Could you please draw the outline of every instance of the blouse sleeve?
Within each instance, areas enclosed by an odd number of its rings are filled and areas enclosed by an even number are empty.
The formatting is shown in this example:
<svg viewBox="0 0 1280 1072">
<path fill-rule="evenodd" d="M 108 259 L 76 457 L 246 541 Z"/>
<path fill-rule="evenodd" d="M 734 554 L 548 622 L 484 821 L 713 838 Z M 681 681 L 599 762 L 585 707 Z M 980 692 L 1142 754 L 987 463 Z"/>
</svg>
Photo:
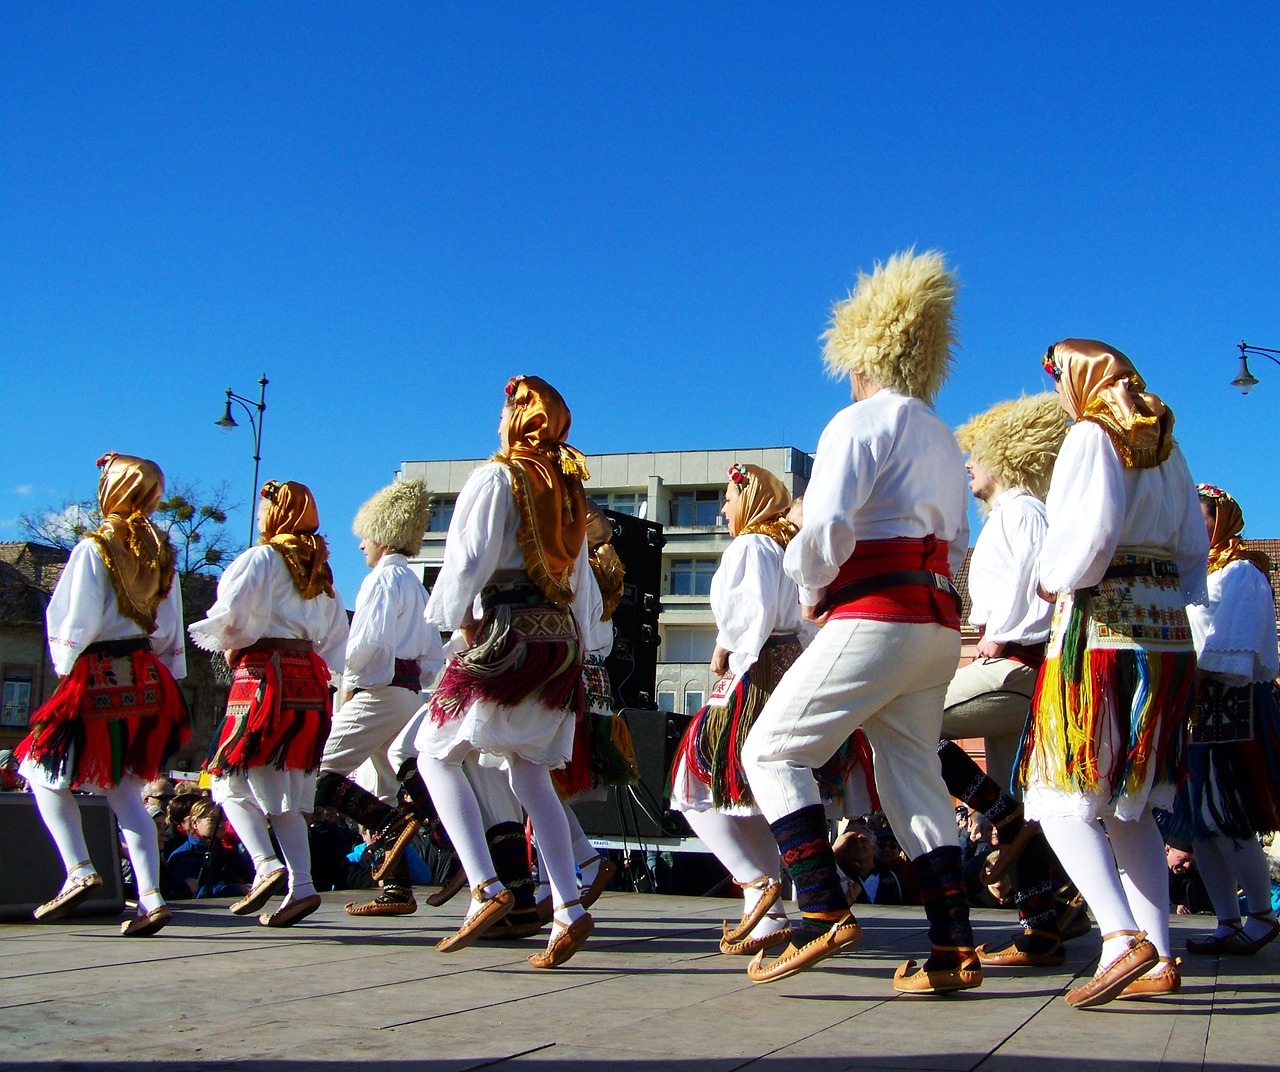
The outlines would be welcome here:
<svg viewBox="0 0 1280 1072">
<path fill-rule="evenodd" d="M 180 579 L 175 575 L 170 591 L 157 610 L 157 627 L 151 638 L 153 651 L 160 662 L 164 664 L 175 679 L 180 680 L 186 676 L 185 646 L 183 628 L 183 609 Z"/>
<path fill-rule="evenodd" d="M 47 634 L 54 667 L 59 675 L 68 675 L 80 653 L 97 638 L 103 622 L 103 613 L 111 588 L 107 568 L 91 540 L 81 540 L 73 549 L 53 592 L 46 611 Z"/>
<path fill-rule="evenodd" d="M 468 479 L 457 499 L 446 539 L 442 566 L 427 607 L 428 619 L 443 630 L 455 630 L 470 620 L 473 603 L 501 562 L 508 528 L 514 529 L 515 504 L 506 469 L 499 463 L 493 463 L 478 470 Z"/>
<path fill-rule="evenodd" d="M 1182 516 L 1173 560 L 1179 570 L 1180 588 L 1185 604 L 1203 604 L 1207 599 L 1207 560 L 1209 549 L 1208 535 L 1206 530 L 1195 484 L 1180 449 L 1176 448 L 1166 464 L 1172 464 L 1178 480 L 1184 487 Z"/>
<path fill-rule="evenodd" d="M 1274 678 L 1277 671 L 1277 645 L 1276 622 L 1272 591 L 1266 576 L 1250 562 L 1232 562 L 1217 575 L 1221 580 L 1220 599 L 1205 632 L 1198 660 L 1201 669 L 1222 679 L 1230 686 L 1237 687 Z"/>
<path fill-rule="evenodd" d="M 271 605 L 271 571 L 278 554 L 268 546 L 260 545 L 243 552 L 223 574 L 218 583 L 216 600 L 204 619 L 189 626 L 189 633 L 194 644 L 200 649 L 213 652 L 244 648 L 264 637 L 270 619 Z"/>
<path fill-rule="evenodd" d="M 769 537 L 754 534 L 734 539 L 723 554 L 717 573 L 723 572 L 723 579 L 717 578 L 720 597 L 714 609 L 718 628 L 716 644 L 732 654 L 731 669 L 737 674 L 743 673 L 755 663 L 764 644 L 773 630 L 777 615 L 777 595 L 780 585 L 781 558 L 769 551 Z"/>
<path fill-rule="evenodd" d="M 1048 529 L 1039 559 L 1040 584 L 1047 592 L 1058 594 L 1097 584 L 1114 556 L 1124 519 L 1126 498 L 1123 474 L 1123 464 L 1104 430 L 1091 422 L 1080 422 L 1072 427 L 1065 438 L 1054 469 L 1046 506 Z"/>
<path fill-rule="evenodd" d="M 315 644 L 317 652 L 326 663 L 334 677 L 340 677 L 343 671 L 349 632 L 349 622 L 344 603 L 340 594 L 335 587 L 333 598 L 322 595 L 316 598 L 324 601 L 328 611 L 324 637 L 316 639 Z"/>
<path fill-rule="evenodd" d="M 394 671 L 395 649 L 394 593 L 389 588 L 390 573 L 384 571 L 368 575 L 357 598 L 356 611 L 351 621 L 345 656 L 344 685 L 348 688 L 370 688 L 390 684 Z"/>
</svg>

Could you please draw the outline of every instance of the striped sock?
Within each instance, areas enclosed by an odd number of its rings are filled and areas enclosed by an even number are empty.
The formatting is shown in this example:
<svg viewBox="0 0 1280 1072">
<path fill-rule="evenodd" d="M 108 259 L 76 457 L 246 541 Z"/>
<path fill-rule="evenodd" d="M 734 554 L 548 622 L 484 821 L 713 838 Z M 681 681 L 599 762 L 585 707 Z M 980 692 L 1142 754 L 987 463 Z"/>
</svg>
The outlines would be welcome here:
<svg viewBox="0 0 1280 1072">
<path fill-rule="evenodd" d="M 486 831 L 486 838 L 497 876 L 504 886 L 511 891 L 515 898 L 514 912 L 536 910 L 535 886 L 530 866 L 528 842 L 523 824 L 513 821 L 495 824 Z"/>
<path fill-rule="evenodd" d="M 994 824 L 1000 826 L 1005 839 L 1014 837 L 1023 824 L 1021 818 L 1012 819 L 1018 808 L 1017 801 L 984 772 L 976 762 L 952 740 L 942 740 L 937 747 L 943 778 L 950 793 L 987 817 Z"/>
<path fill-rule="evenodd" d="M 962 868 L 961 852 L 958 846 L 943 846 L 914 859 L 912 863 L 918 877 L 923 902 L 929 925 L 929 936 L 935 952 L 931 962 L 936 958 L 959 960 L 951 954 L 939 952 L 940 948 L 952 947 L 971 948 L 973 944 L 973 934 L 969 918 L 969 906 Z"/>
<path fill-rule="evenodd" d="M 769 825 L 780 849 L 782 861 L 793 881 L 797 903 L 804 917 L 817 923 L 835 921 L 848 913 L 848 905 L 839 880 L 839 872 L 829 839 L 825 811 L 820 803 L 793 812 Z"/>
</svg>

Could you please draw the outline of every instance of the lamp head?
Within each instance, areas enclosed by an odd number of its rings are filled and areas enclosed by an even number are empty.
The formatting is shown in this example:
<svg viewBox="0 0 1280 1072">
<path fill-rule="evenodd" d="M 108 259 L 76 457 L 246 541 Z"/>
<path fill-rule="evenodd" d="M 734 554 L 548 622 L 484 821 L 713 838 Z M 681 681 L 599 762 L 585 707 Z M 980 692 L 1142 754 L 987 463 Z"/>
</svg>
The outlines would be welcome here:
<svg viewBox="0 0 1280 1072">
<path fill-rule="evenodd" d="M 215 421 L 215 425 L 228 432 L 239 426 L 232 415 L 231 402 L 231 391 L 228 390 L 223 414 L 219 419 Z"/>
</svg>

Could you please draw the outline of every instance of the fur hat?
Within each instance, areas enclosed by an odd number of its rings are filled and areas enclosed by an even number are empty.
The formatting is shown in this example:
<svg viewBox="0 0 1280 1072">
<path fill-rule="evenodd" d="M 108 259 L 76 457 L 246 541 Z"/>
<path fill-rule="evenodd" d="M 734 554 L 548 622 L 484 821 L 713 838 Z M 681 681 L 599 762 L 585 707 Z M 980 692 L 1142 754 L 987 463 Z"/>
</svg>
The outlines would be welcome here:
<svg viewBox="0 0 1280 1072">
<path fill-rule="evenodd" d="M 423 481 L 397 481 L 379 491 L 361 506 L 355 517 L 352 528 L 355 535 L 386 547 L 413 555 L 418 554 L 430 517 L 427 488 Z"/>
<path fill-rule="evenodd" d="M 953 307 L 957 286 L 955 275 L 946 269 L 942 255 L 936 249 L 917 255 L 913 248 L 893 256 L 869 276 L 860 272 L 856 292 L 834 307 L 831 325 L 822 337 L 827 371 L 837 377 L 861 372 L 877 384 L 931 403 L 949 374 L 956 335 L 953 322 Z"/>
<path fill-rule="evenodd" d="M 961 447 L 985 470 L 1008 488 L 1018 487 L 1043 500 L 1047 492 L 1054 465 L 1068 428 L 1068 418 L 1055 393 L 1047 392 L 999 403 L 957 429 L 956 435 Z"/>
</svg>

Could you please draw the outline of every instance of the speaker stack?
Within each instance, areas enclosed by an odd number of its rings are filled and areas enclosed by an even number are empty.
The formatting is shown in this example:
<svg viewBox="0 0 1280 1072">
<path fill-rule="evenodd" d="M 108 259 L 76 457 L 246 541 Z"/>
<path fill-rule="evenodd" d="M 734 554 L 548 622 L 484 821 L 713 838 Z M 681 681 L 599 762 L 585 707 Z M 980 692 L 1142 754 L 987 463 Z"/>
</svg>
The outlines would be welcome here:
<svg viewBox="0 0 1280 1072">
<path fill-rule="evenodd" d="M 624 587 L 621 601 L 612 618 L 615 636 L 613 650 L 606 662 L 614 693 L 615 707 L 656 711 L 656 670 L 659 639 L 661 556 L 665 541 L 661 524 L 606 509 L 603 514 L 613 526 L 612 545 L 624 566 Z"/>
</svg>

